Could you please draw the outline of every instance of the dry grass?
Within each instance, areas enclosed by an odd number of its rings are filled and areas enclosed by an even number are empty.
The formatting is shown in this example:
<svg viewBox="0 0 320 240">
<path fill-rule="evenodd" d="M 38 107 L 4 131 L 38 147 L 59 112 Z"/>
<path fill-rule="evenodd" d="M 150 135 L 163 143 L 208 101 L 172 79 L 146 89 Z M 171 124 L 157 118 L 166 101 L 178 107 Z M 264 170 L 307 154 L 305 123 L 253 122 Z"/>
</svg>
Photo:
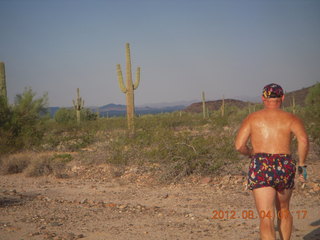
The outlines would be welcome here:
<svg viewBox="0 0 320 240">
<path fill-rule="evenodd" d="M 5 175 L 8 174 L 14 174 L 23 172 L 28 166 L 32 159 L 35 155 L 34 153 L 28 153 L 18 153 L 10 155 L 3 156 L 1 159 L 0 163 L 1 167 L 0 169 L 1 174 Z"/>
<path fill-rule="evenodd" d="M 25 152 L 14 154 L 2 158 L 0 162 L 1 170 L 2 175 L 8 174 L 25 173 L 26 176 L 35 177 L 47 175 L 51 174 L 57 177 L 66 177 L 67 164 L 72 158 L 70 154 L 58 154 L 50 152 L 43 153 Z"/>
</svg>

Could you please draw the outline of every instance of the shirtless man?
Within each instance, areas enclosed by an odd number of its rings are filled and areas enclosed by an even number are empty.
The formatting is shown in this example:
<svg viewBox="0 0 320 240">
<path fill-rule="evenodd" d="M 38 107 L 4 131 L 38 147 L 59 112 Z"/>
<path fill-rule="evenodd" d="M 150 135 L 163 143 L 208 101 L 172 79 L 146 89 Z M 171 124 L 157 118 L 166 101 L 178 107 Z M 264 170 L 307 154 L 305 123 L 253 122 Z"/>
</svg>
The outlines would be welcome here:
<svg viewBox="0 0 320 240">
<path fill-rule="evenodd" d="M 262 100 L 264 105 L 264 109 L 250 114 L 243 122 L 238 132 L 235 142 L 235 146 L 238 152 L 251 157 L 251 162 L 249 167 L 248 180 L 249 189 L 253 190 L 253 194 L 257 210 L 260 217 L 260 235 L 262 240 L 275 240 L 274 218 L 277 218 L 280 236 L 282 240 L 286 240 L 290 239 L 292 228 L 293 219 L 289 209 L 289 204 L 294 184 L 294 180 L 296 168 L 296 163 L 291 157 L 290 145 L 292 137 L 291 132 L 295 135 L 298 141 L 298 154 L 299 160 L 298 164 L 299 174 L 299 178 L 303 180 L 303 175 L 306 179 L 306 167 L 305 163 L 308 151 L 308 138 L 303 124 L 299 118 L 292 114 L 279 109 L 284 99 L 283 89 L 278 84 L 269 84 L 263 88 Z M 252 148 L 247 145 L 249 138 L 251 142 Z M 274 205 L 277 211 L 275 215 Z"/>
</svg>

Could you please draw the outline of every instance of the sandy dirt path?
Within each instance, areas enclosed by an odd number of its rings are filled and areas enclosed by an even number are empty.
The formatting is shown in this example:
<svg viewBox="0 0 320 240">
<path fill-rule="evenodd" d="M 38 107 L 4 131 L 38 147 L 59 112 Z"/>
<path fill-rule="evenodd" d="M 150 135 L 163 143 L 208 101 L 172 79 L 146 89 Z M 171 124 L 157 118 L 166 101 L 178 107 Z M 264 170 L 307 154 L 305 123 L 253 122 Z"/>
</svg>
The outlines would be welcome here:
<svg viewBox="0 0 320 240">
<path fill-rule="evenodd" d="M 84 178 L 82 174 L 64 179 L 58 179 L 50 176 L 35 178 L 26 177 L 22 174 L 0 176 L 0 240 L 38 240 L 43 239 L 62 240 L 81 239 L 100 240 L 117 239 L 121 240 L 134 239 L 229 239 L 259 239 L 259 223 L 250 191 L 246 190 L 243 184 L 245 177 L 228 175 L 223 177 L 207 178 L 190 177 L 180 184 L 155 184 L 149 176 L 139 176 L 133 181 L 125 177 L 102 178 L 108 169 L 107 164 L 81 170 L 93 173 Z M 310 181 L 302 190 L 301 185 L 297 185 L 292 200 L 292 212 L 294 220 L 293 240 L 302 239 L 313 240 L 320 239 L 320 180 L 319 175 L 313 173 Z M 319 163 L 313 162 L 313 170 L 319 171 Z"/>
</svg>

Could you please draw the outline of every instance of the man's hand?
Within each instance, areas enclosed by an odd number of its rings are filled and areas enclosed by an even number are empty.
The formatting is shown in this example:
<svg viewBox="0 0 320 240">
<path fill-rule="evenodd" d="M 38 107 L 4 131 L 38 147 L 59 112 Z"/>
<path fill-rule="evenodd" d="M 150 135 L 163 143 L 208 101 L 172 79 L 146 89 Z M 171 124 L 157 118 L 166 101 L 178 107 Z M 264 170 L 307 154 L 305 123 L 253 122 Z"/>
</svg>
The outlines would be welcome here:
<svg viewBox="0 0 320 240">
<path fill-rule="evenodd" d="M 306 182 L 307 176 L 307 167 L 305 166 L 298 166 L 299 181 L 300 180 L 302 182 Z"/>
</svg>

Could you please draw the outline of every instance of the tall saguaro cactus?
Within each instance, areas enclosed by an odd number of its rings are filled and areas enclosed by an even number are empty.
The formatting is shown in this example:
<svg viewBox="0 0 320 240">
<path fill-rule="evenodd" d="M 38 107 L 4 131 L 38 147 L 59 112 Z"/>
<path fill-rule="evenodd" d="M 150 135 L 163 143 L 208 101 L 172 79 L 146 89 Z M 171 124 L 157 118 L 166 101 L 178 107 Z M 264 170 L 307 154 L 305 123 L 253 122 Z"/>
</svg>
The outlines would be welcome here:
<svg viewBox="0 0 320 240">
<path fill-rule="evenodd" d="M 224 117 L 225 113 L 225 99 L 223 94 L 223 96 L 221 108 L 221 116 Z"/>
<path fill-rule="evenodd" d="M 126 106 L 127 114 L 128 128 L 131 133 L 135 132 L 134 131 L 134 111 L 135 113 L 134 104 L 134 91 L 138 88 L 140 81 L 140 67 L 137 67 L 136 75 L 136 79 L 133 85 L 132 76 L 131 65 L 130 48 L 129 43 L 126 43 L 126 86 L 125 86 L 123 81 L 123 77 L 120 64 L 117 64 L 117 72 L 119 85 L 122 92 L 126 94 Z"/>
<path fill-rule="evenodd" d="M 206 106 L 205 93 L 203 90 L 202 95 L 202 101 L 203 115 L 204 120 L 206 117 L 206 109 L 207 111 Z"/>
<path fill-rule="evenodd" d="M 2 99 L 6 102 L 4 103 L 7 104 L 7 94 L 6 81 L 5 70 L 5 66 L 4 62 L 0 62 L 0 98 L 4 98 Z"/>
<path fill-rule="evenodd" d="M 73 104 L 76 111 L 77 122 L 79 125 L 80 121 L 80 113 L 84 106 L 84 101 L 80 96 L 80 91 L 78 87 L 77 90 L 77 99 L 75 100 L 73 100 Z"/>
<path fill-rule="evenodd" d="M 296 106 L 295 101 L 295 97 L 293 94 L 292 99 L 292 111 L 294 115 L 296 112 Z"/>
</svg>

